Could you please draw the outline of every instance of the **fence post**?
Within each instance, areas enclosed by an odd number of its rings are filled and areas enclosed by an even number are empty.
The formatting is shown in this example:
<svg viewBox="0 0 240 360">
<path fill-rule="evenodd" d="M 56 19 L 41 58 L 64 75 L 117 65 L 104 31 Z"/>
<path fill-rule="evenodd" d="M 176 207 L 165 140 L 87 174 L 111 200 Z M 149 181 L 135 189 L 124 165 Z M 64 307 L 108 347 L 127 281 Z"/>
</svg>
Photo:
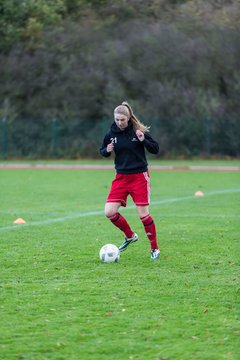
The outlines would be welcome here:
<svg viewBox="0 0 240 360">
<path fill-rule="evenodd" d="M 54 157 L 56 156 L 57 139 L 57 120 L 54 116 L 54 118 L 52 118 L 51 125 L 51 156 Z"/>
<path fill-rule="evenodd" d="M 205 136 L 206 136 L 205 140 L 206 144 L 206 151 L 207 155 L 210 155 L 211 153 L 211 133 L 212 121 L 211 117 L 207 117 L 206 120 L 206 132 Z"/>
<path fill-rule="evenodd" d="M 2 133 L 2 157 L 5 161 L 7 154 L 7 122 L 5 117 L 3 118 L 2 119 L 1 125 L 2 131 L 1 131 Z"/>
</svg>

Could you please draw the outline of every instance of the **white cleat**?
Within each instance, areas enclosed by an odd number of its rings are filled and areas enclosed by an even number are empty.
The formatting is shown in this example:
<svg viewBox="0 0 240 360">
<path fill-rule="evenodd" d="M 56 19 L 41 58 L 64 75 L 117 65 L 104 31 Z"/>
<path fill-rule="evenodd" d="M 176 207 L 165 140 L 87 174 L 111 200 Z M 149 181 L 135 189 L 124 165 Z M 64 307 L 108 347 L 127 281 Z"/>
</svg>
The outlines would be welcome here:
<svg viewBox="0 0 240 360">
<path fill-rule="evenodd" d="M 160 258 L 160 250 L 158 249 L 152 249 L 151 252 L 151 258 L 152 260 L 156 260 Z"/>
</svg>

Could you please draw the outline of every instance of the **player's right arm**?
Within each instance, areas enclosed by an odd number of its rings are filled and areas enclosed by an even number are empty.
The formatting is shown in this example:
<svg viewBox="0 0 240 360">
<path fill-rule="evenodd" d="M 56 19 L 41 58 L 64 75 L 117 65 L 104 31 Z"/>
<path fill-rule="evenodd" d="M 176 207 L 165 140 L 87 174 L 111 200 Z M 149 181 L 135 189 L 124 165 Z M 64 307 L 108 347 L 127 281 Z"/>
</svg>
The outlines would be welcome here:
<svg viewBox="0 0 240 360">
<path fill-rule="evenodd" d="M 109 157 L 110 156 L 112 151 L 113 151 L 114 147 L 113 143 L 111 142 L 110 135 L 111 134 L 107 133 L 104 138 L 102 145 L 100 149 L 100 154 L 105 157 Z"/>
</svg>

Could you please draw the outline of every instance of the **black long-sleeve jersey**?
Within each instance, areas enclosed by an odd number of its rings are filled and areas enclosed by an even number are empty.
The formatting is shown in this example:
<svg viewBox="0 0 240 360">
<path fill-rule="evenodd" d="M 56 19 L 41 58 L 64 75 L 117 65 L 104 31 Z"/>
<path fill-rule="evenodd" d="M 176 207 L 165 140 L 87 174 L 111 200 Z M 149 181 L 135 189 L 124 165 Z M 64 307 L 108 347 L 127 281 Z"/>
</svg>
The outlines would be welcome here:
<svg viewBox="0 0 240 360">
<path fill-rule="evenodd" d="M 153 140 L 149 133 L 145 133 L 145 139 L 141 142 L 136 135 L 131 121 L 130 120 L 127 129 L 122 130 L 118 128 L 115 122 L 112 124 L 110 129 L 105 136 L 102 145 L 100 149 L 100 154 L 105 157 L 109 157 L 112 153 L 107 152 L 107 145 L 112 142 L 114 144 L 115 160 L 115 168 L 117 173 L 124 174 L 131 174 L 143 172 L 147 171 L 148 165 L 146 158 L 145 151 L 145 147 L 151 154 L 157 154 L 159 151 L 159 146 L 157 142 Z"/>
</svg>

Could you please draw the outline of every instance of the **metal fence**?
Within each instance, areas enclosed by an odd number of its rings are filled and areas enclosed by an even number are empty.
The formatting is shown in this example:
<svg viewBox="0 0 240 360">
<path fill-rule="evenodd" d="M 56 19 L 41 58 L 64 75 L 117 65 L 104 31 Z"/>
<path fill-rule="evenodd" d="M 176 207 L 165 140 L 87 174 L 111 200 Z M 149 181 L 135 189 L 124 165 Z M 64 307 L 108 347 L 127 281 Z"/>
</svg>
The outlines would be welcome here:
<svg viewBox="0 0 240 360">
<path fill-rule="evenodd" d="M 72 119 L 70 120 L 54 118 L 50 119 L 19 119 L 9 120 L 6 118 L 1 118 L 1 134 L 0 155 L 2 159 L 21 158 L 68 158 L 91 157 L 95 158 L 99 156 L 98 150 L 107 131 L 112 121 L 106 118 L 95 120 Z M 213 155 L 238 157 L 240 154 L 240 121 L 232 119 L 213 119 L 209 118 L 201 119 L 183 119 L 181 123 L 178 119 L 161 119 L 157 118 L 150 121 L 143 121 L 147 124 L 151 124 L 151 134 L 160 143 L 160 152 L 159 156 L 167 156 L 171 157 L 182 156 L 188 157 L 195 156 L 215 156 Z"/>
</svg>

